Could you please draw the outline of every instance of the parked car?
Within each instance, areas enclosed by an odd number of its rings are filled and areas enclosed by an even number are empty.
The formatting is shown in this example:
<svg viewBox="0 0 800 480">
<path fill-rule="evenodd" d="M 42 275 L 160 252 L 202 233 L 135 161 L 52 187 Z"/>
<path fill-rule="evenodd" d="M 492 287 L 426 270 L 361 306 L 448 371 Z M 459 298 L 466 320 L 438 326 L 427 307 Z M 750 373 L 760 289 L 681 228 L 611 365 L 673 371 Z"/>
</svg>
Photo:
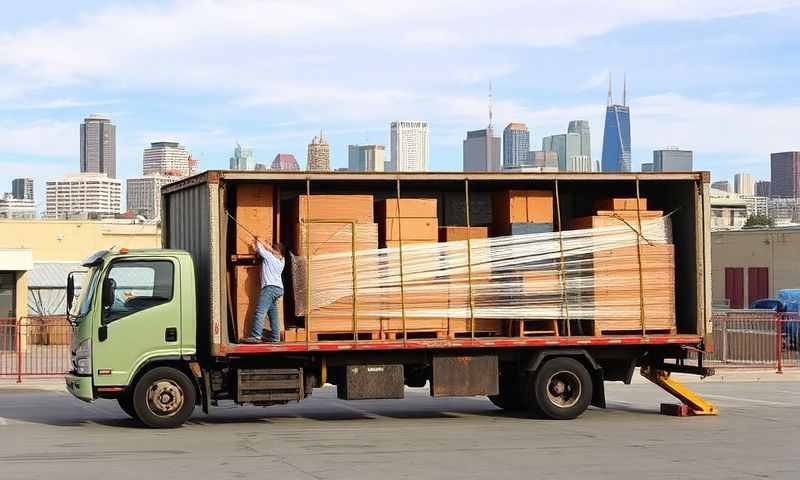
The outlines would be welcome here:
<svg viewBox="0 0 800 480">
<path fill-rule="evenodd" d="M 784 346 L 791 350 L 797 350 L 800 343 L 800 319 L 798 316 L 798 306 L 800 303 L 800 289 L 782 289 L 778 291 L 777 298 L 769 298 L 757 300 L 751 303 L 750 308 L 771 310 L 782 315 L 783 323 L 781 328 Z"/>
</svg>

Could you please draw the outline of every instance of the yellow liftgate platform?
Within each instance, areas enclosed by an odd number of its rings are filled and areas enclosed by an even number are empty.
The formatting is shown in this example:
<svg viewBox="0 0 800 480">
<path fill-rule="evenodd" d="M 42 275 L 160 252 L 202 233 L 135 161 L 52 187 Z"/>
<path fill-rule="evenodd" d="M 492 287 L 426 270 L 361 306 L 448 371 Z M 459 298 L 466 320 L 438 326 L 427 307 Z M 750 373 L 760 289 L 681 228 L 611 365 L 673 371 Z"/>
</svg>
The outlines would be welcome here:
<svg viewBox="0 0 800 480">
<path fill-rule="evenodd" d="M 678 416 L 697 415 L 710 416 L 718 415 L 718 410 L 716 406 L 704 399 L 681 383 L 671 378 L 669 371 L 659 369 L 649 366 L 642 366 L 640 370 L 641 375 L 681 401 L 681 405 L 669 404 L 661 404 L 661 413 L 664 414 Z"/>
</svg>

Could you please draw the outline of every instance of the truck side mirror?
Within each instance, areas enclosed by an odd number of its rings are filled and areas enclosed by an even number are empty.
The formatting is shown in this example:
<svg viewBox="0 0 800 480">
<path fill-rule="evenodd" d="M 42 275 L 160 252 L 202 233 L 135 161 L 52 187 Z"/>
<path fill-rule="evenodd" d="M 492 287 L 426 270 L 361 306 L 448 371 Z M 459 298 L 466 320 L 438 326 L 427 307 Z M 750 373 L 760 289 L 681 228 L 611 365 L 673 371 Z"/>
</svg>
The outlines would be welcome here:
<svg viewBox="0 0 800 480">
<path fill-rule="evenodd" d="M 67 283 L 66 298 L 66 304 L 67 316 L 71 312 L 74 299 L 75 289 L 75 284 L 74 277 L 72 271 L 68 275 Z"/>
<path fill-rule="evenodd" d="M 115 298 L 116 284 L 115 280 L 110 278 L 106 278 L 103 282 L 102 297 L 102 305 L 104 309 L 111 307 L 114 303 Z"/>
</svg>

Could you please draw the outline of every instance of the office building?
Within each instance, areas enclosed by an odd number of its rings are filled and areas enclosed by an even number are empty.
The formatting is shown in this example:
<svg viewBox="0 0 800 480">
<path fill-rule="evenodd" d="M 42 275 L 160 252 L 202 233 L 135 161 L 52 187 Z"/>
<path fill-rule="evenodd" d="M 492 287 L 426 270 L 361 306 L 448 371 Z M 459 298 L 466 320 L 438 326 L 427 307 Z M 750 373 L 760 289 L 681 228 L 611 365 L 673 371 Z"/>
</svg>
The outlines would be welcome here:
<svg viewBox="0 0 800 480">
<path fill-rule="evenodd" d="M 390 170 L 395 171 L 427 171 L 429 158 L 429 130 L 428 123 L 423 121 L 393 121 L 390 126 L 390 147 L 391 151 Z"/>
<path fill-rule="evenodd" d="M 13 198 L 18 199 L 24 199 L 33 200 L 33 178 L 17 178 L 12 180 L 12 192 Z"/>
<path fill-rule="evenodd" d="M 81 173 L 68 175 L 58 179 L 46 181 L 46 209 L 45 214 L 47 218 L 88 218 L 92 219 L 112 217 L 120 212 L 121 202 L 121 182 L 103 173 Z"/>
<path fill-rule="evenodd" d="M 307 157 L 307 170 L 312 171 L 330 171 L 330 146 L 324 139 L 322 131 L 320 131 L 320 135 L 313 138 L 311 143 L 308 144 Z"/>
<path fill-rule="evenodd" d="M 741 195 L 747 195 L 751 196 L 754 195 L 754 181 L 752 175 L 747 173 L 736 173 L 734 176 L 734 193 Z"/>
<path fill-rule="evenodd" d="M 0 200 L 0 219 L 32 219 L 36 218 L 36 209 L 34 201 L 32 198 L 16 198 L 13 193 L 6 193 Z"/>
<path fill-rule="evenodd" d="M 604 129 L 602 157 L 602 172 L 631 172 L 631 144 L 630 121 L 630 111 L 626 103 L 626 83 L 623 87 L 623 100 L 621 105 L 613 103 L 611 91 L 611 80 L 609 76 L 609 87 Z"/>
<path fill-rule="evenodd" d="M 569 160 L 577 156 L 591 158 L 586 155 L 581 155 L 581 136 L 577 133 L 567 133 L 544 137 L 542 143 L 542 150 L 556 152 L 558 158 L 559 170 L 564 171 L 570 171 L 567 165 L 583 165 L 579 162 Z M 591 171 L 591 159 L 588 170 L 578 170 L 581 171 Z"/>
<path fill-rule="evenodd" d="M 299 165 L 294 155 L 292 154 L 278 153 L 274 159 L 271 165 L 271 170 L 282 171 L 300 171 Z"/>
<path fill-rule="evenodd" d="M 724 181 L 720 181 L 712 182 L 710 186 L 710 187 L 727 193 L 732 193 L 730 182 L 727 180 L 722 180 Z"/>
<path fill-rule="evenodd" d="M 770 197 L 770 181 L 767 180 L 755 181 L 755 195 L 757 196 Z"/>
<path fill-rule="evenodd" d="M 579 135 L 580 139 L 579 150 L 577 154 L 591 158 L 591 142 L 589 122 L 586 120 L 571 120 L 568 125 L 568 129 L 567 133 L 575 133 Z"/>
<path fill-rule="evenodd" d="M 545 151 L 542 150 L 538 151 L 530 151 L 529 156 L 531 167 L 538 168 L 545 172 L 554 172 L 559 170 L 559 166 L 557 153 L 552 151 Z"/>
<path fill-rule="evenodd" d="M 585 155 L 572 155 L 567 160 L 565 171 L 576 172 L 592 172 L 592 163 L 591 158 Z"/>
<path fill-rule="evenodd" d="M 80 169 L 82 173 L 105 173 L 110 180 L 116 177 L 116 127 L 111 122 L 110 118 L 96 114 L 86 117 L 80 127 Z"/>
<path fill-rule="evenodd" d="M 653 150 L 653 156 L 652 171 L 657 172 L 693 171 L 693 152 L 690 150 L 682 150 L 675 148 L 667 148 L 669 149 Z"/>
<path fill-rule="evenodd" d="M 233 155 L 230 159 L 230 170 L 255 170 L 256 162 L 253 154 L 252 149 L 242 146 L 237 142 Z"/>
<path fill-rule="evenodd" d="M 652 162 L 641 163 L 641 172 L 653 172 L 654 170 L 654 163 Z"/>
<path fill-rule="evenodd" d="M 528 159 L 530 148 L 530 133 L 527 127 L 524 123 L 509 123 L 505 128 L 503 132 L 503 168 L 506 169 L 530 165 Z"/>
<path fill-rule="evenodd" d="M 138 177 L 128 178 L 126 191 L 127 201 L 127 211 L 131 211 L 136 215 L 140 215 L 148 219 L 157 219 L 161 217 L 161 188 L 166 185 L 181 179 L 182 177 L 178 176 L 158 174 L 151 174 Z"/>
<path fill-rule="evenodd" d="M 187 176 L 192 174 L 192 165 L 190 153 L 182 146 L 175 142 L 170 142 L 162 141 L 160 142 L 153 142 L 150 147 L 145 149 L 143 153 L 143 175 L 160 174 L 178 176 Z"/>
<path fill-rule="evenodd" d="M 747 203 L 737 195 L 726 191 L 718 190 L 712 187 L 710 194 L 710 226 L 712 231 L 720 230 L 741 229 L 744 225 L 748 216 L 748 212 Z"/>
<path fill-rule="evenodd" d="M 765 216 L 769 216 L 769 197 L 750 195 L 738 195 L 747 205 L 747 215 L 748 217 L 756 215 Z"/>
<path fill-rule="evenodd" d="M 371 145 L 348 145 L 348 171 L 376 171 L 380 172 L 384 171 L 385 163 L 385 145 L 369 144 Z"/>
<path fill-rule="evenodd" d="M 463 171 L 468 172 L 493 172 L 502 170 L 501 157 L 501 140 L 499 136 L 495 136 L 491 125 L 485 129 L 470 131 L 467 132 L 467 137 L 463 142 Z"/>
<path fill-rule="evenodd" d="M 800 197 L 800 151 L 790 151 L 790 152 L 771 153 L 771 172 L 770 195 L 773 198 L 796 198 Z"/>
<path fill-rule="evenodd" d="M 800 223 L 800 198 L 771 198 L 769 201 L 769 216 L 774 220 L 776 224 L 783 224 Z"/>
</svg>

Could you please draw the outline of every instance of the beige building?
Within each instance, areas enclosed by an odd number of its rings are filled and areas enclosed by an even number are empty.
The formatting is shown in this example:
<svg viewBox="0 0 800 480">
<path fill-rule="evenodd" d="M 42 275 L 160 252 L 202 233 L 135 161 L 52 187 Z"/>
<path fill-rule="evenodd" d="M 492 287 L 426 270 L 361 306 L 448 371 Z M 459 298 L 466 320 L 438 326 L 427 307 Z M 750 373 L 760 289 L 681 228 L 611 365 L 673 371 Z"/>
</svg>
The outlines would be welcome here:
<svg viewBox="0 0 800 480">
<path fill-rule="evenodd" d="M 161 212 L 161 189 L 163 186 L 181 179 L 184 177 L 158 174 L 152 174 L 139 177 L 131 177 L 126 180 L 127 184 L 126 194 L 127 198 L 127 210 L 133 212 L 137 215 L 141 215 L 149 219 L 156 219 L 160 218 Z"/>
<path fill-rule="evenodd" d="M 722 231 L 712 232 L 711 260 L 712 264 L 712 299 L 715 305 L 728 305 L 735 308 L 743 308 L 756 300 L 775 296 L 777 290 L 785 288 L 800 288 L 800 227 L 790 228 L 747 229 L 735 231 Z"/>
<path fill-rule="evenodd" d="M 18 318 L 30 315 L 42 315 L 63 314 L 67 273 L 80 269 L 80 262 L 96 251 L 113 247 L 142 248 L 160 247 L 160 231 L 156 224 L 135 224 L 113 220 L 97 221 L 21 220 L 0 220 L 0 228 L 4 233 L 0 238 L 0 322 L 4 318 Z"/>
<path fill-rule="evenodd" d="M 121 182 L 102 173 L 81 173 L 69 175 L 55 180 L 46 181 L 46 217 L 54 219 L 65 219 L 82 217 L 92 219 L 112 217 L 120 212 L 121 202 Z"/>
<path fill-rule="evenodd" d="M 321 131 L 319 137 L 315 136 L 310 144 L 308 144 L 307 159 L 307 170 L 312 171 L 330 171 L 330 146 L 325 140 Z"/>
<path fill-rule="evenodd" d="M 145 149 L 143 155 L 143 175 L 163 174 L 178 176 L 187 176 L 192 174 L 191 158 L 189 152 L 177 142 L 152 142 L 150 148 Z"/>
<path fill-rule="evenodd" d="M 748 206 L 746 202 L 736 194 L 717 189 L 712 187 L 710 190 L 711 227 L 712 231 L 725 230 L 734 230 L 741 229 L 746 222 L 748 215 Z"/>
</svg>

